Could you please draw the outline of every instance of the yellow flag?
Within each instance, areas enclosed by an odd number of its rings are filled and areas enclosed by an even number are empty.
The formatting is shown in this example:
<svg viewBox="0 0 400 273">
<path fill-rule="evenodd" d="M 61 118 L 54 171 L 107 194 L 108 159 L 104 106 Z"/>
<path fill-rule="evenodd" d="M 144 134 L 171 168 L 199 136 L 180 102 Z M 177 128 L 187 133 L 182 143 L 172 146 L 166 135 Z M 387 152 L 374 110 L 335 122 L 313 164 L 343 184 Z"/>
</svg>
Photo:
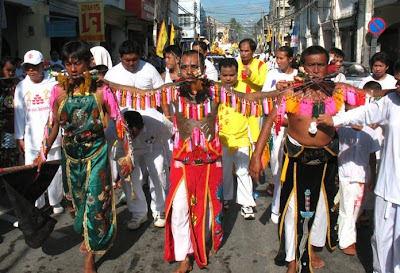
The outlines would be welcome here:
<svg viewBox="0 0 400 273">
<path fill-rule="evenodd" d="M 157 41 L 156 50 L 156 55 L 162 58 L 164 57 L 163 53 L 164 47 L 168 39 L 168 36 L 166 28 L 165 22 L 163 19 L 163 21 L 160 28 Z"/>
<path fill-rule="evenodd" d="M 175 30 L 174 25 L 175 24 L 171 23 L 170 39 L 170 45 L 174 45 L 175 34 Z"/>
<path fill-rule="evenodd" d="M 267 33 L 266 43 L 267 42 L 271 42 L 272 38 L 271 37 L 271 30 L 270 26 L 268 26 Z"/>
</svg>

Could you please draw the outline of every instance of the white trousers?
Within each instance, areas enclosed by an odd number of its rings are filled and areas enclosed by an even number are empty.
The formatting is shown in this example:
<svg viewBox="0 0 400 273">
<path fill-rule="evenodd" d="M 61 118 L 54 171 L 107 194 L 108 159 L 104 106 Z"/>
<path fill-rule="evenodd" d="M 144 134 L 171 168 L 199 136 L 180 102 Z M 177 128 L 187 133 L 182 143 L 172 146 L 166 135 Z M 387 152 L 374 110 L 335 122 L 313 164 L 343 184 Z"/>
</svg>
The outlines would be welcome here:
<svg viewBox="0 0 400 273">
<path fill-rule="evenodd" d="M 174 245 L 175 261 L 182 261 L 190 254 L 194 253 L 193 246 L 191 239 L 189 209 L 187 193 L 185 181 L 183 179 L 176 191 L 173 201 L 172 205 L 171 218 L 171 229 L 174 240 Z M 207 222 L 205 225 L 205 236 L 206 242 L 210 239 L 211 235 L 211 225 L 212 221 L 209 206 L 207 206 L 207 214 L 206 218 Z"/>
<path fill-rule="evenodd" d="M 270 162 L 273 179 L 274 186 L 273 199 L 271 205 L 271 212 L 279 216 L 280 201 L 281 187 L 281 176 L 283 156 L 284 138 L 284 127 L 280 131 L 273 141 L 273 148 L 271 154 Z"/>
<path fill-rule="evenodd" d="M 62 173 L 62 169 L 60 165 L 47 190 L 49 202 L 50 207 L 60 203 L 63 197 Z M 25 150 L 25 165 L 32 164 L 39 154 L 39 151 L 33 150 Z M 61 159 L 61 147 L 50 149 L 50 150 L 47 156 L 47 161 L 57 160 Z M 45 206 L 45 195 L 43 194 L 35 201 L 35 206 L 40 209 Z"/>
<path fill-rule="evenodd" d="M 356 226 L 356 222 L 359 216 L 362 212 L 365 198 L 365 184 L 356 182 L 346 182 L 340 181 L 339 186 L 340 197 L 339 208 L 339 213 L 338 224 L 339 228 L 338 232 L 339 240 L 339 247 L 342 249 L 346 248 L 356 242 L 357 234 Z"/>
<path fill-rule="evenodd" d="M 379 196 L 376 196 L 374 219 L 374 227 L 375 225 L 374 233 L 371 239 L 373 254 L 373 268 L 374 272 L 385 273 L 389 272 L 394 273 L 400 273 L 400 205 L 389 202 Z"/>
<path fill-rule="evenodd" d="M 140 217 L 146 215 L 148 211 L 147 201 L 143 190 L 143 186 L 146 182 L 148 177 L 151 199 L 150 207 L 153 213 L 164 213 L 165 207 L 167 184 L 167 177 L 169 177 L 168 169 L 165 168 L 165 159 L 163 150 L 153 150 L 144 155 L 135 155 L 134 158 L 135 167 L 130 177 L 133 185 L 133 190 L 136 196 L 135 200 L 131 200 L 131 183 L 127 182 L 121 174 L 121 169 L 119 165 L 117 167 L 121 178 L 123 190 L 127 197 L 127 205 L 129 210 L 133 216 L 138 216 Z M 116 158 L 124 156 L 122 145 L 117 147 Z"/>
<path fill-rule="evenodd" d="M 242 147 L 238 148 L 235 152 L 229 153 L 228 148 L 223 144 L 223 187 L 224 200 L 232 200 L 234 187 L 233 182 L 232 172 L 234 163 L 236 168 L 237 182 L 237 191 L 236 202 L 241 205 L 245 207 L 249 206 L 253 207 L 256 206 L 253 196 L 253 183 L 251 178 L 248 172 L 248 168 L 250 160 L 249 157 L 249 147 Z"/>
<path fill-rule="evenodd" d="M 323 193 L 320 191 L 319 201 L 318 201 L 313 224 L 311 229 L 311 233 L 310 240 L 311 245 L 318 247 L 322 247 L 326 244 L 327 227 L 328 227 L 327 223 L 326 206 Z M 295 212 L 295 207 L 294 194 L 290 198 L 289 204 L 285 218 L 284 226 L 285 232 L 285 241 L 286 261 L 289 262 L 295 260 L 296 247 L 295 234 L 296 227 L 294 221 L 296 210 Z"/>
</svg>

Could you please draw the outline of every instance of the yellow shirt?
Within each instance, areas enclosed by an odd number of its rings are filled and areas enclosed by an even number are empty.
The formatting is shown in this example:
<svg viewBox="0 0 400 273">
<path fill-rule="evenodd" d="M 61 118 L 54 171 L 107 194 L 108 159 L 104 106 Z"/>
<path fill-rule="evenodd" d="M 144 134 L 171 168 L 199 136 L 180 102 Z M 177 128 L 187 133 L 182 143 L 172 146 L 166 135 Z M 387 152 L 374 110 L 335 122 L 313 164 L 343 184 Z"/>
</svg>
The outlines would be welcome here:
<svg viewBox="0 0 400 273">
<path fill-rule="evenodd" d="M 265 63 L 257 59 L 253 59 L 249 67 L 251 71 L 251 75 L 249 78 L 243 79 L 242 74 L 242 70 L 245 70 L 245 68 L 242 62 L 243 61 L 238 61 L 238 81 L 246 84 L 246 89 L 245 93 L 249 93 L 259 91 L 261 91 L 262 88 L 266 78 L 268 71 L 267 67 Z"/>
<path fill-rule="evenodd" d="M 250 146 L 250 141 L 248 131 L 250 129 L 251 138 L 254 143 L 258 140 L 259 132 L 259 125 L 258 118 L 252 116 L 250 117 L 243 116 L 241 113 L 236 112 L 233 108 L 229 107 L 224 104 L 220 104 L 218 111 L 219 123 L 220 129 L 219 134 L 221 142 L 225 146 L 233 148 L 246 147 Z M 242 82 L 237 82 L 234 88 L 237 91 L 244 93 L 246 92 L 246 85 Z"/>
</svg>

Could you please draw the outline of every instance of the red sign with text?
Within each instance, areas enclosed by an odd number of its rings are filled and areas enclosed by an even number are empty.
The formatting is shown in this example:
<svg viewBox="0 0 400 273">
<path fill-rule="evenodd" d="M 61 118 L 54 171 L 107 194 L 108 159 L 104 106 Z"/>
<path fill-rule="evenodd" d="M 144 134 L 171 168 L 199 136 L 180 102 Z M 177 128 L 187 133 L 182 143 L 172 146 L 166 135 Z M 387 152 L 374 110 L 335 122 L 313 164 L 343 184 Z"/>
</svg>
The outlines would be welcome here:
<svg viewBox="0 0 400 273">
<path fill-rule="evenodd" d="M 149 21 L 153 21 L 154 19 L 154 0 L 133 0 L 129 1 L 125 1 L 125 7 L 126 11 L 132 12 L 134 14 L 140 19 L 141 19 Z"/>
<path fill-rule="evenodd" d="M 79 34 L 81 39 L 90 42 L 100 42 L 105 41 L 104 11 L 103 2 L 78 2 L 79 16 Z"/>
</svg>

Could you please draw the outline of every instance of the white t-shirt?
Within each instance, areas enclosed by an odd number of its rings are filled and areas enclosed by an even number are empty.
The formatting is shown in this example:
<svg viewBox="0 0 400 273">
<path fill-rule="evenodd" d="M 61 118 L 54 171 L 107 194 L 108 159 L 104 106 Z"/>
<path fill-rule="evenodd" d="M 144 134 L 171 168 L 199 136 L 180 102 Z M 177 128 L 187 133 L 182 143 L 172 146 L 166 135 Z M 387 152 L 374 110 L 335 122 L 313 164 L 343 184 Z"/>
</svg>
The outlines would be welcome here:
<svg viewBox="0 0 400 273">
<path fill-rule="evenodd" d="M 209 79 L 216 82 L 218 81 L 218 72 L 213 64 L 206 58 L 205 61 L 206 70 L 205 73 L 208 79 Z"/>
<path fill-rule="evenodd" d="M 32 82 L 29 76 L 26 76 L 24 80 L 18 83 L 15 91 L 14 100 L 14 109 L 15 113 L 14 120 L 14 133 L 16 139 L 24 139 L 25 149 L 28 150 L 39 151 L 44 135 L 44 128 L 49 116 L 50 108 L 50 100 L 51 90 L 57 82 L 45 70 L 44 74 L 44 78 L 41 83 L 36 83 Z M 53 142 L 52 148 L 59 147 L 61 144 L 61 137 L 60 134 L 54 143 Z"/>
<path fill-rule="evenodd" d="M 133 139 L 132 144 L 134 151 L 134 155 L 144 155 L 153 151 L 163 151 L 164 144 L 168 139 L 172 137 L 173 133 L 173 126 L 172 122 L 159 112 L 156 109 L 150 108 L 149 109 L 143 110 L 138 111 L 142 116 L 144 124 L 144 128 L 142 129 L 137 137 Z"/>
<path fill-rule="evenodd" d="M 170 73 L 168 68 L 166 68 L 165 74 L 165 78 L 164 83 L 173 83 L 173 80 L 171 78 Z"/>
<path fill-rule="evenodd" d="M 384 91 L 385 88 L 386 89 L 392 89 L 396 88 L 397 81 L 392 75 L 388 74 L 386 74 L 386 77 L 382 80 L 376 80 L 371 76 L 364 78 L 360 84 L 359 88 L 363 88 L 366 83 L 370 81 L 374 81 L 379 83 Z"/>
<path fill-rule="evenodd" d="M 279 68 L 269 71 L 268 73 L 262 89 L 263 92 L 273 91 L 276 90 L 276 83 L 283 80 L 286 81 L 293 81 L 298 72 L 297 69 L 293 69 L 293 72 L 290 74 L 286 74 Z"/>
<path fill-rule="evenodd" d="M 120 63 L 115 66 L 106 73 L 105 78 L 107 80 L 114 83 L 136 87 L 140 89 L 155 89 L 159 87 L 164 84 L 163 80 L 158 72 L 154 67 L 154 66 L 140 59 L 140 63 L 138 67 L 135 72 L 131 72 L 125 69 L 122 65 L 122 63 Z"/>
<path fill-rule="evenodd" d="M 342 73 L 338 73 L 338 75 L 334 78 L 332 78 L 332 82 L 333 81 L 336 83 L 341 82 L 345 82 L 346 80 L 346 78 L 344 74 Z"/>
<path fill-rule="evenodd" d="M 385 143 L 382 151 L 381 162 L 376 185 L 374 193 L 386 200 L 398 205 L 400 205 L 400 147 L 400 126 L 399 122 L 400 104 L 400 97 L 395 93 L 390 93 L 377 101 L 371 103 L 346 112 L 339 113 L 333 117 L 334 126 L 341 125 L 361 125 L 368 124 L 368 125 L 376 123 L 385 127 L 384 133 L 385 139 Z"/>
<path fill-rule="evenodd" d="M 380 150 L 379 142 L 374 130 L 368 126 L 364 126 L 360 131 L 352 129 L 351 127 L 347 127 L 341 126 L 337 131 L 339 138 L 339 152 L 338 156 L 339 172 L 339 179 L 343 182 L 349 182 L 368 183 L 370 176 L 370 171 L 369 164 L 370 154 Z"/>
</svg>

